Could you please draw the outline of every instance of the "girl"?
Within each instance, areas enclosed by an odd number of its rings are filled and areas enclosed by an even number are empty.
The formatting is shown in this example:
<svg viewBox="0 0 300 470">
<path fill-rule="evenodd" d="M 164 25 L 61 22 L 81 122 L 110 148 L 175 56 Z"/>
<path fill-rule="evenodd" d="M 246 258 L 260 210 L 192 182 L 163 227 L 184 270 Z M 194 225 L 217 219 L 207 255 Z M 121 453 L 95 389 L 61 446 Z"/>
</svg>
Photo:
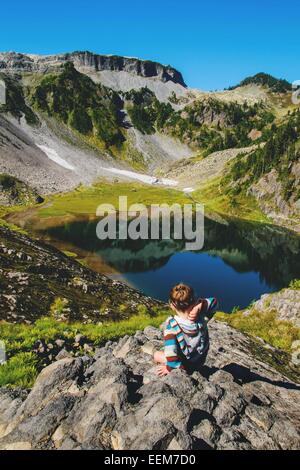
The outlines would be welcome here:
<svg viewBox="0 0 300 470">
<path fill-rule="evenodd" d="M 216 298 L 199 299 L 196 303 L 193 289 L 185 284 L 181 283 L 171 289 L 170 296 L 170 306 L 176 315 L 167 318 L 164 334 L 164 351 L 156 351 L 154 354 L 154 361 L 161 364 L 158 368 L 158 376 L 168 375 L 173 369 L 180 368 L 196 368 L 204 364 L 209 348 L 209 338 L 208 334 L 207 323 L 212 317 L 218 305 Z"/>
</svg>

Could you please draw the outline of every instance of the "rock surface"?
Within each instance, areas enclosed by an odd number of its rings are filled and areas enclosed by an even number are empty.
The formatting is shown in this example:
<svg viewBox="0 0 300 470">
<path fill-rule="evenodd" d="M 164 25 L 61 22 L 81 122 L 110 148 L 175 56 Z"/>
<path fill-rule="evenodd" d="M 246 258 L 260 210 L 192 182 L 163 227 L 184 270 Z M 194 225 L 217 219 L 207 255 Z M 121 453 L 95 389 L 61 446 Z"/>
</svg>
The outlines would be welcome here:
<svg viewBox="0 0 300 470">
<path fill-rule="evenodd" d="M 266 363 L 268 355 L 279 366 L 280 359 L 276 352 L 263 343 L 250 338 L 222 323 L 212 321 L 210 326 L 211 346 L 206 365 L 202 369 L 191 374 L 178 370 L 163 378 L 157 378 L 150 353 L 162 345 L 160 330 L 149 327 L 131 337 L 124 337 L 114 343 L 110 342 L 96 351 L 94 357 L 66 358 L 57 361 L 43 369 L 30 393 L 20 390 L 0 389 L 0 449 L 156 449 L 246 449 L 300 449 L 300 421 L 299 398 L 300 386 L 287 377 L 288 371 L 283 374 Z M 299 374 L 293 378 L 299 383 Z"/>
<path fill-rule="evenodd" d="M 188 186 L 192 186 L 195 189 L 206 183 L 211 179 L 221 175 L 222 174 L 227 163 L 236 157 L 240 154 L 246 154 L 253 150 L 256 146 L 234 149 L 230 149 L 214 152 L 205 158 L 197 162 L 187 159 L 178 161 L 170 166 L 165 175 L 168 177 L 172 177 L 178 181 L 178 187 L 184 188 Z"/>
<path fill-rule="evenodd" d="M 257 183 L 253 184 L 248 190 L 249 194 L 255 197 L 260 207 L 266 215 L 270 217 L 277 224 L 287 227 L 300 233 L 300 201 L 299 197 L 300 177 L 300 163 L 298 162 L 291 167 L 291 175 L 293 175 L 295 179 L 295 186 L 298 190 L 294 190 L 291 196 L 288 200 L 285 200 L 282 195 L 282 184 L 278 177 L 278 173 L 276 169 L 274 169 L 259 179 Z"/>
<path fill-rule="evenodd" d="M 14 75 L 19 74 L 26 75 L 34 73 L 42 74 L 55 72 L 66 62 L 71 61 L 79 72 L 83 73 L 90 77 L 91 79 L 117 91 L 129 91 L 133 89 L 138 89 L 146 87 L 153 91 L 159 100 L 167 102 L 173 93 L 177 96 L 188 100 L 189 93 L 181 73 L 169 65 L 163 65 L 157 62 L 131 57 L 125 57 L 113 55 L 103 55 L 97 54 L 87 51 L 75 51 L 75 52 L 43 56 L 35 54 L 24 54 L 13 52 L 8 52 L 0 53 L 0 72 Z"/>
<path fill-rule="evenodd" d="M 252 305 L 252 308 L 258 311 L 263 314 L 270 311 L 274 311 L 279 319 L 284 320 L 290 321 L 300 328 L 300 289 L 291 289 L 288 288 L 272 294 L 265 294 L 261 296 L 261 298 Z M 247 314 L 247 311 L 244 313 Z"/>
<path fill-rule="evenodd" d="M 4 227 L 0 227 L 0 320 L 6 320 L 13 323 L 24 322 L 29 323 L 42 316 L 51 314 L 58 320 L 79 320 L 84 323 L 95 322 L 110 318 L 125 318 L 139 311 L 138 307 L 142 305 L 149 309 L 160 303 L 117 281 L 113 281 L 104 275 L 98 274 L 90 270 L 63 254 L 55 248 Z M 119 315 L 122 309 L 123 314 Z"/>
<path fill-rule="evenodd" d="M 21 181 L 8 175 L 4 174 L 0 174 L 0 206 L 21 205 L 25 203 L 26 204 L 42 203 L 44 200 L 36 191 Z"/>
<path fill-rule="evenodd" d="M 89 68 L 96 72 L 107 70 L 114 71 L 124 71 L 144 77 L 158 77 L 161 81 L 166 82 L 170 80 L 183 86 L 186 87 L 181 73 L 172 67 L 163 65 L 159 63 L 147 60 L 141 60 L 137 58 L 126 57 L 111 55 L 101 55 L 92 53 L 88 51 L 78 51 L 70 53 L 44 56 L 29 54 L 23 54 L 14 52 L 0 53 L 0 70 L 15 72 L 35 72 L 44 73 L 50 70 L 57 70 L 63 62 L 72 61 L 77 68 Z"/>
</svg>

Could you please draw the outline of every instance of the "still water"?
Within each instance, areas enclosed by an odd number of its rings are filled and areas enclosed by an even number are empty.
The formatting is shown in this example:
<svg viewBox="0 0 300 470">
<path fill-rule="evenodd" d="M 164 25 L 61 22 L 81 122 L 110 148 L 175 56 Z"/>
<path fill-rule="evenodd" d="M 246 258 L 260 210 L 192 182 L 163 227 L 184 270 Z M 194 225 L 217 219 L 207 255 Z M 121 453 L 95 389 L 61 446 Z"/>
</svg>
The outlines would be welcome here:
<svg viewBox="0 0 300 470">
<path fill-rule="evenodd" d="M 65 249 L 74 251 L 87 261 L 92 259 L 95 266 L 95 259 L 99 270 L 112 278 L 121 280 L 149 295 L 162 300 L 167 300 L 170 288 L 175 284 L 182 281 L 192 285 L 199 296 L 216 296 L 219 300 L 221 309 L 229 312 L 236 306 L 244 308 L 263 294 L 275 291 L 288 285 L 291 280 L 300 277 L 300 238 L 287 230 L 265 224 L 243 224 L 233 221 L 222 223 L 205 218 L 205 241 L 203 249 L 198 252 L 189 252 L 184 249 L 185 241 L 172 240 L 110 240 L 102 241 L 96 238 L 96 220 L 80 220 L 46 229 L 47 239 Z"/>
</svg>

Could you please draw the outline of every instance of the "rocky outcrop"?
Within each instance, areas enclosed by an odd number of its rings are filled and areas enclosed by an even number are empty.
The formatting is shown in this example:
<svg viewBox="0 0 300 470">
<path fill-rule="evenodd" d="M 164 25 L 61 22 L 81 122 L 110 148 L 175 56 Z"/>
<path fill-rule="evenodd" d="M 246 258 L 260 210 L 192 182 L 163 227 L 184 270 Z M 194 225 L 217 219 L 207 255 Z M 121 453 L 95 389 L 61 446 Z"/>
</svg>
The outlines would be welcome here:
<svg viewBox="0 0 300 470">
<path fill-rule="evenodd" d="M 274 169 L 267 174 L 263 176 L 254 184 L 248 189 L 248 194 L 255 197 L 260 207 L 267 216 L 274 220 L 276 224 L 284 226 L 294 230 L 300 233 L 300 200 L 297 191 L 294 191 L 290 198 L 287 200 L 282 196 L 283 188 L 276 169 Z M 300 163 L 295 163 L 289 171 L 295 180 L 294 186 L 299 190 L 300 182 Z"/>
<path fill-rule="evenodd" d="M 0 226 L 0 320 L 6 320 L 13 323 L 20 322 L 25 322 L 29 323 L 40 317 L 51 314 L 58 320 L 78 320 L 84 323 L 101 321 L 103 319 L 113 318 L 120 319 L 138 313 L 139 306 L 144 305 L 148 310 L 160 303 L 117 281 L 113 281 L 103 275 L 98 274 L 86 268 L 54 248 L 24 235 Z"/>
<path fill-rule="evenodd" d="M 8 175 L 4 174 L 0 174 L 0 205 L 6 206 L 37 203 L 41 203 L 45 200 L 37 193 L 37 191 L 18 179 Z"/>
<path fill-rule="evenodd" d="M 72 61 L 78 70 L 87 69 L 91 72 L 112 71 L 127 72 L 139 76 L 147 78 L 157 78 L 163 82 L 171 81 L 176 84 L 186 87 L 182 76 L 180 72 L 170 66 L 166 66 L 159 63 L 147 60 L 141 60 L 137 58 L 125 57 L 110 55 L 102 55 L 96 54 L 86 51 L 78 51 L 70 53 L 44 56 L 28 54 L 27 55 L 13 52 L 5 53 L 0 53 L 0 70 L 7 72 L 36 72 L 43 73 L 56 70 L 64 63 L 68 61 Z"/>
<path fill-rule="evenodd" d="M 0 389 L 0 449 L 111 449 L 115 450 L 152 449 L 186 450 L 191 449 L 300 449 L 299 404 L 299 374 L 294 373 L 292 381 L 289 369 L 283 367 L 280 353 L 263 342 L 250 338 L 223 323 L 211 321 L 211 346 L 206 365 L 202 369 L 191 374 L 178 370 L 162 378 L 156 377 L 152 361 L 152 351 L 162 346 L 161 331 L 150 326 L 131 337 L 124 337 L 117 342 L 110 342 L 96 351 L 94 357 L 63 358 L 42 370 L 29 394 L 21 390 Z M 281 373 L 267 363 L 271 360 L 281 369 Z"/>
<path fill-rule="evenodd" d="M 265 294 L 261 296 L 261 298 L 252 305 L 252 309 L 254 309 L 258 311 L 262 314 L 269 312 L 275 312 L 278 319 L 290 321 L 300 328 L 300 289 L 287 288 L 275 293 L 271 294 Z M 246 309 L 245 316 L 250 311 Z"/>
</svg>

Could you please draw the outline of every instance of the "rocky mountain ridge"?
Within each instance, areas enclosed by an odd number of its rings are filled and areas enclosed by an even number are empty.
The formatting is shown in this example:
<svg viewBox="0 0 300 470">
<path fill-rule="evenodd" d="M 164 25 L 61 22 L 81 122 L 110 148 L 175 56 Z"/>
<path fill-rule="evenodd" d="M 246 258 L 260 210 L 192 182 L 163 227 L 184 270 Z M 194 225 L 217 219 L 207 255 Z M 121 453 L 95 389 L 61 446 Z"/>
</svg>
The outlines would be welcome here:
<svg viewBox="0 0 300 470">
<path fill-rule="evenodd" d="M 115 342 L 110 342 L 96 351 L 94 357 L 85 356 L 76 358 L 68 357 L 56 361 L 42 371 L 30 393 L 20 390 L 0 389 L 0 449 L 77 449 L 150 450 L 229 449 L 241 450 L 260 449 L 300 449 L 300 438 L 298 398 L 300 386 L 277 371 L 264 360 L 269 356 L 275 363 L 280 364 L 280 357 L 274 349 L 264 343 L 249 337 L 220 322 L 212 321 L 210 326 L 211 346 L 206 366 L 191 374 L 178 370 L 163 378 L 156 377 L 152 359 L 152 351 L 162 346 L 162 332 L 152 326 Z"/>
<path fill-rule="evenodd" d="M 112 55 L 95 54 L 88 51 L 75 51 L 75 52 L 51 55 L 45 55 L 25 54 L 13 52 L 8 52 L 0 53 L 0 70 L 11 73 L 34 72 L 43 73 L 53 71 L 57 71 L 61 65 L 69 61 L 73 62 L 75 67 L 80 71 L 84 70 L 92 72 L 111 71 L 126 72 L 146 78 L 156 78 L 164 82 L 172 81 L 174 83 L 186 87 L 186 85 L 180 72 L 170 66 L 163 65 L 157 62 L 135 58 Z"/>
<path fill-rule="evenodd" d="M 178 187 L 196 189 L 213 176 L 222 176 L 227 161 L 238 166 L 245 148 L 257 146 L 255 169 L 250 154 L 248 167 L 239 170 L 240 175 L 229 175 L 228 192 L 238 193 L 238 179 L 246 197 L 254 196 L 263 212 L 273 218 L 275 223 L 299 230 L 299 167 L 297 150 L 290 166 L 282 164 L 280 182 L 274 171 L 260 170 L 265 158 L 259 151 L 267 143 L 269 147 L 276 132 L 293 112 L 289 112 L 290 90 L 289 83 L 263 73 L 247 78 L 236 88 L 215 93 L 197 93 L 187 88 L 181 74 L 173 68 L 155 62 L 116 56 L 105 56 L 81 51 L 42 57 L 32 54 L 0 53 L 0 77 L 5 81 L 7 89 L 7 104 L 0 107 L 0 172 L 12 175 L 43 194 L 69 190 L 80 184 L 90 184 L 100 177 L 113 179 L 109 166 L 122 177 L 119 169 L 129 169 L 156 176 L 175 162 L 169 174 L 174 173 Z M 262 177 L 260 181 L 256 178 L 249 189 L 244 183 L 246 176 L 259 171 Z M 208 157 L 201 161 L 187 160 L 194 152 L 199 152 L 199 157 Z M 272 147 L 267 158 L 276 164 Z M 281 159 L 286 159 L 283 149 Z"/>
</svg>

